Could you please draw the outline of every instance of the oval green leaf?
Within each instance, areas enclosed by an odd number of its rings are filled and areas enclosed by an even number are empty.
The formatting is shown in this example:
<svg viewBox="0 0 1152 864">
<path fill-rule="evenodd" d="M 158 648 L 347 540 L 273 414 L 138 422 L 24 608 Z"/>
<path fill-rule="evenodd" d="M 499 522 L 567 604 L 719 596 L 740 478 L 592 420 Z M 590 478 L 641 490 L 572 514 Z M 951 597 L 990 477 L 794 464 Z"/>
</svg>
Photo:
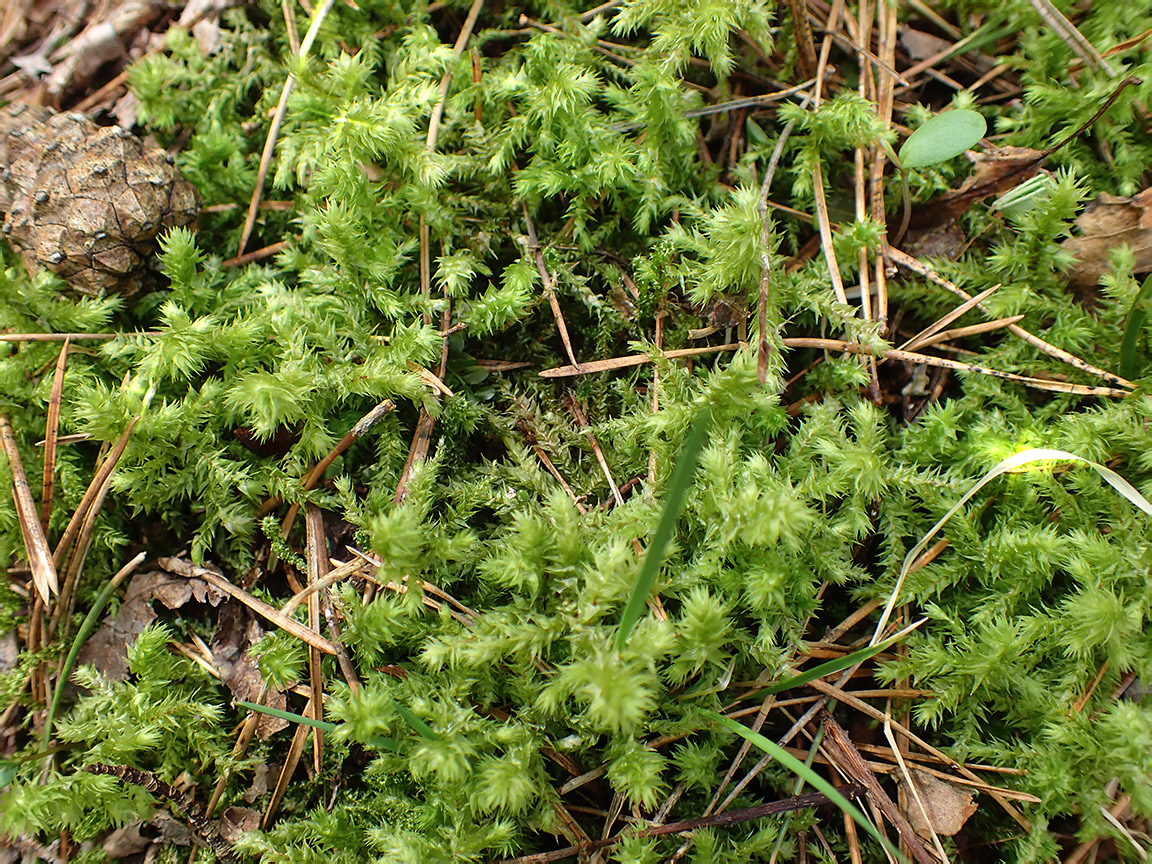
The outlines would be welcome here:
<svg viewBox="0 0 1152 864">
<path fill-rule="evenodd" d="M 982 115 L 975 111 L 967 109 L 954 109 L 933 117 L 911 134 L 901 147 L 898 155 L 904 169 L 919 168 L 948 160 L 962 153 L 978 142 L 987 132 L 987 124 Z"/>
</svg>

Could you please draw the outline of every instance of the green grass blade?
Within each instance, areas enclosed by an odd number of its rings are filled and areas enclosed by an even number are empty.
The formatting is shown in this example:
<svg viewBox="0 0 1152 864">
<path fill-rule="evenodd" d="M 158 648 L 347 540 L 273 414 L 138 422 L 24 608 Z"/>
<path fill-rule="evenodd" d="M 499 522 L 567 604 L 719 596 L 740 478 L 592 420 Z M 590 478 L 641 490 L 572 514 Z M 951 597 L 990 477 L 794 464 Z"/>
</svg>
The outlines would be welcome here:
<svg viewBox="0 0 1152 864">
<path fill-rule="evenodd" d="M 724 727 L 758 747 L 782 765 L 825 795 L 899 861 L 906 862 L 905 858 L 893 844 L 885 838 L 857 807 L 845 798 L 827 781 L 809 766 L 794 757 L 774 742 L 729 718 L 708 710 L 701 710 L 702 715 Z"/>
<path fill-rule="evenodd" d="M 1138 343 L 1147 319 L 1149 301 L 1152 301 L 1152 276 L 1148 276 L 1144 281 L 1132 305 L 1126 321 L 1120 351 L 1120 373 L 1123 377 L 1131 379 L 1137 376 L 1138 372 L 1136 353 Z"/>
<path fill-rule="evenodd" d="M 820 664 L 797 675 L 775 683 L 756 692 L 763 694 L 772 694 L 804 685 L 812 681 L 835 673 L 847 668 L 860 664 L 891 646 L 925 622 L 925 617 L 887 639 L 873 645 L 868 646 L 846 655 Z"/>
<path fill-rule="evenodd" d="M 438 737 L 431 727 L 404 705 L 398 702 L 394 701 L 394 705 L 403 720 L 422 737 L 428 740 L 437 740 Z"/>
<path fill-rule="evenodd" d="M 98 594 L 78 630 L 68 655 L 57 677 L 56 685 L 44 724 L 40 750 L 46 752 L 50 750 L 48 746 L 54 727 L 54 720 L 59 708 L 64 691 L 82 648 L 98 624 L 103 610 L 120 584 L 128 577 L 145 558 L 145 553 L 140 553 L 119 571 L 111 579 Z"/>
<path fill-rule="evenodd" d="M 311 718 L 292 712 L 242 700 L 236 700 L 235 704 L 248 710 L 273 716 L 289 722 L 306 725 L 327 732 L 335 732 L 338 726 L 331 722 Z"/>
<path fill-rule="evenodd" d="M 319 729 L 326 732 L 333 732 L 337 730 L 337 724 L 327 721 L 319 720 L 284 710 L 242 700 L 236 700 L 235 704 L 248 710 L 270 715 L 289 722 L 301 724 Z M 369 746 L 381 749 L 396 751 L 398 747 L 393 739 L 381 737 L 374 737 L 362 742 Z"/>
<path fill-rule="evenodd" d="M 711 416 L 711 410 L 706 405 L 698 413 L 691 424 L 670 481 L 665 506 L 653 537 L 647 549 L 640 572 L 620 619 L 616 639 L 616 650 L 622 650 L 642 613 L 653 586 L 671 540 L 696 466 L 706 438 Z"/>
</svg>

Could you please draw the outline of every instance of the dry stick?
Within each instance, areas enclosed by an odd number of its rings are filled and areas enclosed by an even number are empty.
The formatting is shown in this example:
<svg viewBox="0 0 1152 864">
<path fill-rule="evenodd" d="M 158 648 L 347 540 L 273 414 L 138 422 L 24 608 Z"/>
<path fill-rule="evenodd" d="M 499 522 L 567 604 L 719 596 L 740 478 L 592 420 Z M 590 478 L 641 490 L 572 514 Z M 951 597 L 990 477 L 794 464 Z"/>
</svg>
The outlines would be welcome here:
<svg viewBox="0 0 1152 864">
<path fill-rule="evenodd" d="M 262 195 L 263 186 L 265 182 L 281 126 L 287 110 L 288 101 L 296 83 L 295 73 L 290 71 L 283 87 L 279 101 L 271 122 L 259 165 L 257 178 L 242 231 L 237 256 L 243 255 L 247 243 L 250 238 Z M 319 31 L 320 27 L 333 5 L 334 0 L 323 0 L 312 21 L 298 52 L 294 58 L 295 62 L 302 62 L 306 57 Z"/>
<path fill-rule="evenodd" d="M 537 268 L 544 285 L 544 290 L 558 328 L 564 348 L 570 363 L 578 369 L 580 365 L 576 359 L 563 315 L 555 290 L 553 281 L 543 256 L 543 252 L 539 244 L 534 225 L 526 205 L 522 203 L 522 208 L 528 234 L 530 247 L 533 252 Z"/>
<path fill-rule="evenodd" d="M 821 679 L 815 679 L 807 685 L 838 701 L 855 708 L 878 722 L 884 722 L 885 714 L 843 689 L 841 685 L 831 685 Z M 979 777 L 967 767 L 959 763 L 925 741 L 901 723 L 891 719 L 891 726 L 912 742 L 943 761 L 950 768 L 968 779 L 980 782 Z M 989 791 L 993 798 L 1026 832 L 1031 831 L 1031 825 L 1028 819 L 999 794 Z"/>
<path fill-rule="evenodd" d="M 823 793 L 815 792 L 796 796 L 728 813 L 651 826 L 641 830 L 548 852 L 531 854 L 515 858 L 502 860 L 497 864 L 546 864 L 611 846 L 631 837 L 642 838 L 684 833 L 710 827 L 725 827 L 773 815 L 825 804 L 830 802 Z M 857 798 L 864 792 L 864 788 L 856 784 L 850 784 L 837 790 L 847 798 Z"/>
<path fill-rule="evenodd" d="M 0 434 L 13 478 L 13 495 L 34 585 L 37 594 L 45 606 L 59 589 L 55 563 L 49 549 L 25 473 L 8 415 L 0 413 Z"/>
<path fill-rule="evenodd" d="M 1082 371 L 1092 374 L 1120 387 L 1134 389 L 1133 383 L 1119 376 L 1089 364 L 1083 360 L 1035 336 L 1016 325 L 1009 325 L 1009 331 L 1037 349 Z M 888 254 L 894 262 L 923 276 L 932 282 L 966 300 L 971 300 L 972 296 L 948 280 L 939 275 L 931 266 L 925 264 L 897 249 L 889 247 Z M 982 311 L 988 311 L 981 307 Z"/>
<path fill-rule="evenodd" d="M 336 651 L 332 643 L 318 633 L 287 616 L 272 606 L 234 585 L 218 573 L 210 569 L 193 565 L 179 559 L 170 557 L 158 559 L 159 565 L 167 571 L 188 578 L 200 578 L 234 599 L 238 600 L 262 617 L 304 642 L 326 653 L 335 655 Z"/>
<path fill-rule="evenodd" d="M 883 789 L 868 765 L 852 743 L 848 735 L 827 710 L 821 709 L 820 718 L 826 729 L 825 745 L 849 777 L 864 786 L 868 791 L 869 798 L 895 827 L 914 858 L 921 864 L 937 864 L 929 853 L 904 815 Z"/>
<path fill-rule="evenodd" d="M 307 584 L 312 586 L 329 573 L 328 560 L 323 515 L 319 508 L 312 504 L 308 504 L 305 512 L 306 538 Z M 322 656 L 317 648 L 309 647 L 309 676 L 312 695 L 313 719 L 323 721 L 323 697 Z M 319 632 L 321 624 L 320 599 L 318 592 L 314 591 L 307 598 L 309 628 Z M 313 726 L 313 768 L 318 773 L 322 770 L 323 730 Z"/>
<path fill-rule="evenodd" d="M 66 338 L 57 362 L 49 401 L 44 444 L 41 514 L 40 520 L 44 532 L 48 531 L 54 487 L 55 465 L 58 441 L 60 410 L 64 376 L 70 342 Z"/>
</svg>

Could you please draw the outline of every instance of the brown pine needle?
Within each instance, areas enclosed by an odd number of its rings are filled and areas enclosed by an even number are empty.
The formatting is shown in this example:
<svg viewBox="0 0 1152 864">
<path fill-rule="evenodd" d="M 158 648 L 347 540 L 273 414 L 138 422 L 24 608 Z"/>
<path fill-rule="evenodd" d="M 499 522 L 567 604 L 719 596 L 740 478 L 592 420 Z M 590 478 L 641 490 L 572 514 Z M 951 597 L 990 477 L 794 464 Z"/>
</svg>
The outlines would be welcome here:
<svg viewBox="0 0 1152 864">
<path fill-rule="evenodd" d="M 301 758 L 306 740 L 309 727 L 302 723 L 298 723 L 284 764 L 279 775 L 278 779 L 261 821 L 261 828 L 265 830 L 269 827 Z M 316 712 L 310 699 L 306 709 L 306 716 Z"/>
<path fill-rule="evenodd" d="M 259 164 L 257 178 L 242 231 L 237 256 L 242 256 L 252 231 L 261 200 L 263 188 L 271 162 L 280 129 L 287 111 L 288 101 L 296 82 L 295 73 L 289 72 L 271 123 Z M 294 61 L 304 61 L 319 31 L 320 27 L 334 4 L 334 0 L 323 0 L 315 14 Z"/>
<path fill-rule="evenodd" d="M 13 477 L 13 495 L 34 585 L 38 596 L 45 606 L 49 603 L 51 596 L 59 591 L 59 587 L 55 563 L 49 549 L 25 473 L 8 415 L 0 413 L 0 435 Z"/>
<path fill-rule="evenodd" d="M 323 513 L 314 504 L 308 504 L 305 515 L 306 537 L 307 584 L 312 587 L 328 574 L 329 568 Z M 311 704 L 314 710 L 313 719 L 323 721 L 323 684 L 321 652 L 313 646 L 309 646 L 309 678 L 312 695 Z M 307 598 L 309 628 L 319 633 L 321 627 L 320 594 L 314 589 Z M 322 770 L 323 730 L 313 726 L 313 768 L 318 773 Z"/>
<path fill-rule="evenodd" d="M 548 301 L 558 328 L 565 351 L 572 366 L 579 370 L 581 367 L 575 356 L 564 317 L 557 298 L 553 281 L 543 256 L 543 252 L 539 244 L 534 225 L 525 203 L 522 207 L 529 239 L 529 245 L 533 253 L 537 268 L 543 282 L 545 295 Z"/>
<path fill-rule="evenodd" d="M 927 338 L 914 347 L 921 348 L 958 339 L 990 332 L 1008 327 L 1022 320 L 1025 316 L 1021 314 L 969 326 L 942 331 Z"/>
<path fill-rule="evenodd" d="M 43 530 L 48 531 L 54 487 L 56 454 L 58 441 L 60 410 L 64 376 L 70 341 L 66 339 L 62 348 L 57 362 L 49 401 L 44 445 L 42 491 L 40 519 Z"/>
<path fill-rule="evenodd" d="M 302 492 L 306 492 L 313 488 L 329 466 L 356 440 L 365 434 L 388 413 L 394 409 L 395 405 L 390 399 L 385 399 L 364 415 L 353 427 L 332 449 L 324 458 L 311 469 L 302 482 Z M 295 503 L 289 508 L 281 527 L 282 536 L 287 537 L 292 528 L 299 509 L 299 504 Z M 269 567 L 274 566 L 270 561 Z"/>
<path fill-rule="evenodd" d="M 1112 397 L 1124 398 L 1130 391 L 1112 387 L 1082 385 L 1015 374 L 948 359 L 889 348 L 881 354 L 874 355 L 880 358 L 983 374 L 1022 384 L 1037 389 L 1085 396 Z M 607 371 L 643 365 L 656 359 L 653 355 L 639 354 L 598 361 L 588 361 L 578 368 L 569 366 L 544 370 L 538 374 L 546 378 L 559 378 Z M 874 353 L 869 346 L 839 340 L 799 337 L 781 339 L 783 346 L 793 348 L 814 348 L 858 354 L 870 355 Z M 742 348 L 739 342 L 720 346 L 692 349 L 681 349 L 665 352 L 663 357 L 671 359 Z M 1009 329 L 1016 325 L 1007 325 Z"/>
<path fill-rule="evenodd" d="M 336 655 L 336 650 L 330 641 L 310 628 L 301 624 L 270 605 L 231 583 L 220 574 L 208 568 L 193 565 L 180 559 L 170 557 L 158 559 L 159 565 L 167 571 L 188 578 L 200 578 L 232 598 L 237 600 L 262 617 L 309 645 L 329 654 Z"/>
<path fill-rule="evenodd" d="M 900 346 L 901 350 L 912 350 L 921 346 L 925 341 L 989 297 L 1002 286 L 997 284 L 974 296 L 943 316 L 935 322 L 924 329 Z"/>
</svg>

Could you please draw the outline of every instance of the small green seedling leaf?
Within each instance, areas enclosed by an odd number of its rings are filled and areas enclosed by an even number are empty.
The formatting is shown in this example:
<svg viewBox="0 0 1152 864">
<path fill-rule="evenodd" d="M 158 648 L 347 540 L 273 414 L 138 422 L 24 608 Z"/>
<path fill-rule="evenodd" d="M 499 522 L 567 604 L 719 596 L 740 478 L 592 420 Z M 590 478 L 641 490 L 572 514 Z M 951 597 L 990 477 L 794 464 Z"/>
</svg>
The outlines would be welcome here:
<svg viewBox="0 0 1152 864">
<path fill-rule="evenodd" d="M 955 109 L 934 116 L 909 136 L 900 149 L 898 158 L 906 170 L 940 163 L 957 156 L 977 143 L 986 133 L 987 125 L 983 115 L 968 109 Z"/>
<path fill-rule="evenodd" d="M 1120 374 L 1126 378 L 1135 378 L 1138 372 L 1136 353 L 1139 339 L 1145 325 L 1149 308 L 1152 304 L 1152 275 L 1145 279 L 1134 301 L 1127 318 L 1120 351 Z"/>
<path fill-rule="evenodd" d="M 824 794 L 833 803 L 852 818 L 860 827 L 876 840 L 898 861 L 906 861 L 905 857 L 878 830 L 861 812 L 857 807 L 846 799 L 826 780 L 809 766 L 797 759 L 774 742 L 760 734 L 727 717 L 706 709 L 701 711 L 701 715 L 720 725 L 758 747 L 787 769 Z"/>
</svg>

